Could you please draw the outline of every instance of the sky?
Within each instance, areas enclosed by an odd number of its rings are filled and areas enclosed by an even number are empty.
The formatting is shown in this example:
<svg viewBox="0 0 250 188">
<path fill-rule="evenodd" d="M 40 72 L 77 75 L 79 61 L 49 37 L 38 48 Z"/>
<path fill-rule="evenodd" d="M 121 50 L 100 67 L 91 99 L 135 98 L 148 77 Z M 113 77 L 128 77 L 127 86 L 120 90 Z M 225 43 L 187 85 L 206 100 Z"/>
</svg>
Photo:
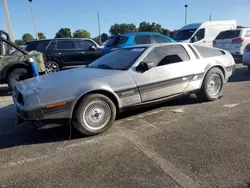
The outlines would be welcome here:
<svg viewBox="0 0 250 188">
<path fill-rule="evenodd" d="M 69 27 L 72 33 L 78 29 L 83 29 L 87 30 L 91 33 L 91 37 L 98 36 L 97 14 L 99 11 L 100 17 L 101 33 L 109 31 L 111 25 L 118 23 L 133 23 L 138 26 L 140 22 L 144 21 L 157 23 L 162 25 L 164 28 L 172 30 L 181 28 L 184 24 L 184 5 L 188 3 L 188 16 L 187 23 L 202 22 L 209 20 L 209 15 L 212 14 L 212 20 L 224 20 L 235 19 L 238 25 L 250 26 L 250 0 L 172 0 L 102 0 L 33 0 L 33 6 L 38 32 L 44 32 L 47 38 L 54 38 L 55 34 L 60 28 Z M 31 12 L 28 0 L 7 0 L 12 27 L 15 39 L 20 39 L 24 33 L 30 33 L 34 36 L 34 29 Z M 7 27 L 3 4 L 0 0 L 0 29 L 3 29 L 7 31 Z"/>
</svg>

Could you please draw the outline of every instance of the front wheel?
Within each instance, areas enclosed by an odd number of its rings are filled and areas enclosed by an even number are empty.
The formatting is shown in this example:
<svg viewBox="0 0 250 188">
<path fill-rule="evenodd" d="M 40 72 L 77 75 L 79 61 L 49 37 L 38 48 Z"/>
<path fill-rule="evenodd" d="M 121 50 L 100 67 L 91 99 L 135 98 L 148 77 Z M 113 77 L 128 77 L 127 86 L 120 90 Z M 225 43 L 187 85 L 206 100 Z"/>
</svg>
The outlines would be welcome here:
<svg viewBox="0 0 250 188">
<path fill-rule="evenodd" d="M 209 70 L 204 79 L 202 87 L 199 93 L 198 94 L 198 98 L 200 98 L 202 100 L 208 101 L 212 101 L 216 100 L 221 97 L 222 93 L 223 93 L 224 85 L 225 82 L 224 75 L 220 69 L 218 68 L 211 68 L 213 69 Z"/>
<path fill-rule="evenodd" d="M 19 68 L 15 69 L 8 75 L 7 80 L 8 85 L 11 90 L 13 90 L 17 83 L 18 82 L 20 81 L 28 78 L 28 73 L 27 69 L 23 68 Z"/>
<path fill-rule="evenodd" d="M 107 130 L 111 127 L 115 119 L 116 115 L 116 107 L 112 101 L 107 97 L 103 95 L 99 94 L 91 94 L 84 97 L 78 106 L 75 112 L 73 119 L 73 124 L 77 130 L 81 133 L 85 135 L 94 135 L 99 134 L 106 131 Z"/>
</svg>

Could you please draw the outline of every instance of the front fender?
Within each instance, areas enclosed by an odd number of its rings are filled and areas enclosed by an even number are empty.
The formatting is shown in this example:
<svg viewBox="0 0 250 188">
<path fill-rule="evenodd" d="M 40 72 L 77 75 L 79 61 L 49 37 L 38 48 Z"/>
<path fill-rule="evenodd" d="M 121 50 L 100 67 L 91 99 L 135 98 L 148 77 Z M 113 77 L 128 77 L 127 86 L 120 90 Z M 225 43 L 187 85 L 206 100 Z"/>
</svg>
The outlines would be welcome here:
<svg viewBox="0 0 250 188">
<path fill-rule="evenodd" d="M 89 84 L 87 85 L 83 88 L 78 89 L 76 93 L 76 98 L 72 104 L 71 107 L 70 113 L 70 118 L 72 117 L 73 113 L 74 110 L 79 101 L 86 95 L 92 93 L 98 93 L 103 94 L 109 97 L 112 96 L 112 99 L 115 99 L 118 106 L 116 107 L 120 108 L 120 103 L 118 95 L 114 92 L 110 86 L 98 84 L 96 83 L 94 84 Z"/>
</svg>

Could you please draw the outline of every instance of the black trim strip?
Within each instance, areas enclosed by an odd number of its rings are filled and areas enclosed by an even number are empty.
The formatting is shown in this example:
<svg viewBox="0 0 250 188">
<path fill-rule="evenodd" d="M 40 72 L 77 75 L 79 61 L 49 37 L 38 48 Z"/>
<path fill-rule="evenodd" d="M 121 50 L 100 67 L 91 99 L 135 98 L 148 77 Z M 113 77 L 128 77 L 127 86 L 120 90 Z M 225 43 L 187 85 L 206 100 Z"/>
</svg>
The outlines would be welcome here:
<svg viewBox="0 0 250 188">
<path fill-rule="evenodd" d="M 165 80 L 160 82 L 149 84 L 142 86 L 139 87 L 140 92 L 142 92 L 142 93 L 158 89 L 168 87 L 179 84 L 183 83 L 188 82 L 193 78 L 193 75 L 188 75 L 190 76 L 185 76 L 181 77 L 168 80 Z M 185 80 L 182 78 L 186 78 Z"/>
<path fill-rule="evenodd" d="M 118 91 L 114 92 L 118 95 L 119 98 L 129 97 L 130 96 L 137 95 L 139 92 L 144 93 L 150 91 L 156 90 L 162 88 L 168 87 L 179 84 L 192 81 L 195 77 L 196 75 L 197 77 L 194 81 L 202 79 L 204 75 L 204 73 L 199 73 L 201 74 L 191 75 L 185 76 L 172 79 L 162 81 L 155 83 L 147 84 L 139 87 L 139 89 L 137 88 L 131 88 L 123 90 Z M 187 79 L 182 79 L 185 78 Z"/>
<path fill-rule="evenodd" d="M 137 95 L 139 92 L 138 88 L 129 88 L 131 89 L 127 89 L 114 92 L 118 95 L 119 98 L 122 98 L 130 96 Z"/>
</svg>

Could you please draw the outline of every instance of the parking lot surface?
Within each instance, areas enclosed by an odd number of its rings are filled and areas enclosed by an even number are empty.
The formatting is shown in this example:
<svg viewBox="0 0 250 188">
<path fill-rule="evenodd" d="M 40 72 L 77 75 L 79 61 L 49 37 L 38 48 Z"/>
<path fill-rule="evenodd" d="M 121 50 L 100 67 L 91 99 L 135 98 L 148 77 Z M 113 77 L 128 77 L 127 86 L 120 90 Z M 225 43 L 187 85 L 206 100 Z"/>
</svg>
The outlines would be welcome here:
<svg viewBox="0 0 250 188">
<path fill-rule="evenodd" d="M 82 137 L 73 132 L 73 137 L 69 139 L 69 126 L 37 130 L 28 124 L 15 128 L 16 112 L 9 92 L 7 87 L 0 87 L 0 187 L 98 187 L 141 187 L 145 188 L 160 187 L 172 188 L 187 187 L 191 188 L 200 187 L 250 188 L 250 75 L 246 67 L 238 64 L 236 71 L 226 86 L 223 98 L 214 102 L 202 103 L 192 96 L 168 102 L 163 104 L 146 107 L 122 114 L 110 130 L 103 134 L 91 137 Z"/>
</svg>

